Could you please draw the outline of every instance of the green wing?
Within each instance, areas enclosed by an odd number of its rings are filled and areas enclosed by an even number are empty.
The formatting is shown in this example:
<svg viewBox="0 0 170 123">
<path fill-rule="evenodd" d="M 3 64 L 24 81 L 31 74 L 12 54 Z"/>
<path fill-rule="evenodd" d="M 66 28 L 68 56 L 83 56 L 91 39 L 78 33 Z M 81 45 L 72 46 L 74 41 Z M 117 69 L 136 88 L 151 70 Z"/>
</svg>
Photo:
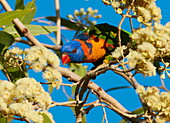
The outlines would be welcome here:
<svg viewBox="0 0 170 123">
<path fill-rule="evenodd" d="M 114 47 L 120 46 L 118 44 L 118 28 L 114 26 L 110 25 L 106 23 L 101 23 L 103 24 L 99 24 L 92 26 L 85 31 L 90 35 L 88 36 L 94 35 L 98 38 L 101 38 L 106 40 L 106 43 L 113 45 L 114 45 Z M 130 34 L 131 36 L 131 33 L 127 31 L 123 30 L 121 30 L 121 45 L 125 45 L 129 42 L 131 41 Z M 107 50 L 112 51 L 115 49 L 111 48 Z"/>
</svg>

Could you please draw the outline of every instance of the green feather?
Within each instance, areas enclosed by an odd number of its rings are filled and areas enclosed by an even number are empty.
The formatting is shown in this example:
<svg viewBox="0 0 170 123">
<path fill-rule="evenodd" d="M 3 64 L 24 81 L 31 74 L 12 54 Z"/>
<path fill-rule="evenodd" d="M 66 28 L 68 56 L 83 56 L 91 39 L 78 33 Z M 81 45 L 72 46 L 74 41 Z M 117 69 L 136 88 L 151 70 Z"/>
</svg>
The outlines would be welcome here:
<svg viewBox="0 0 170 123">
<path fill-rule="evenodd" d="M 89 35 L 89 36 L 93 35 L 97 37 L 98 38 L 100 38 L 105 39 L 108 44 L 111 44 L 115 46 L 118 46 L 118 28 L 114 26 L 110 25 L 106 23 L 102 23 L 104 24 L 99 24 L 92 26 L 86 30 L 85 30 Z M 122 45 L 126 45 L 127 43 L 131 41 L 130 34 L 131 36 L 131 33 L 127 31 L 123 30 L 121 30 L 121 43 Z"/>
</svg>

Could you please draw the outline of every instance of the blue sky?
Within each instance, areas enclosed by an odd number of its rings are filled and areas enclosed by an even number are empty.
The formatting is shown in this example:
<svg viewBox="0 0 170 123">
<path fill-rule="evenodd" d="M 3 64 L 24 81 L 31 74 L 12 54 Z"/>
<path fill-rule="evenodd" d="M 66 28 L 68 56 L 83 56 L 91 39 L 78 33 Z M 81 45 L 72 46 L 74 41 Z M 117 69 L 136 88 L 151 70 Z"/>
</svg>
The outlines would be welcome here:
<svg viewBox="0 0 170 123">
<path fill-rule="evenodd" d="M 60 0 L 61 16 L 61 17 L 66 18 L 67 15 L 73 13 L 75 9 L 85 8 L 91 7 L 94 9 L 98 9 L 100 14 L 102 14 L 102 18 L 98 20 L 98 23 L 108 23 L 117 26 L 120 20 L 121 19 L 119 15 L 115 14 L 115 13 L 111 6 L 106 6 L 99 0 Z M 127 108 L 128 110 L 132 111 L 140 107 L 141 106 L 138 98 L 133 89 L 123 89 L 119 90 L 115 90 L 108 93 L 122 103 L 121 104 Z M 123 78 L 117 75 L 113 74 L 113 72 L 108 71 L 107 73 L 99 76 L 93 81 L 96 83 L 104 89 L 108 89 L 108 88 L 121 86 L 130 85 Z M 75 119 L 72 112 L 70 108 L 66 107 L 55 107 L 51 109 L 50 110 L 50 111 L 53 115 L 56 122 L 59 123 L 74 123 Z M 37 7 L 37 12 L 35 17 L 53 16 L 55 15 L 54 2 L 53 0 L 38 0 L 36 1 Z M 168 0 L 157 0 L 157 5 L 162 9 L 162 13 L 163 17 L 161 21 L 162 24 L 166 24 L 170 19 L 170 9 L 169 4 L 170 6 L 170 1 Z M 103 112 L 101 107 L 97 107 L 90 111 L 90 112 L 87 116 L 87 123 L 101 123 L 102 119 Z M 143 77 L 142 75 L 137 75 L 136 78 L 139 82 L 141 84 L 146 85 L 150 85 L 150 86 L 154 85 L 159 86 L 160 84 L 161 86 L 159 77 L 157 76 L 151 78 L 147 77 Z M 60 102 L 67 101 L 67 100 L 66 96 L 62 93 L 62 88 L 59 90 L 55 90 L 52 94 L 53 100 Z M 109 123 L 116 123 L 121 120 L 121 117 L 120 117 L 112 111 L 106 109 L 107 116 Z M 74 32 L 67 31 L 63 31 L 63 35 L 64 35 L 70 40 L 73 38 Z M 37 37 L 40 41 L 48 43 L 50 42 L 51 44 L 50 40 L 44 37 L 38 36 L 40 37 Z M 40 72 L 39 74 L 30 73 L 30 77 L 35 77 L 36 79 L 41 81 L 41 79 L 36 76 L 41 76 Z M 130 30 L 128 25 L 125 22 L 122 28 L 126 30 Z M 165 83 L 170 90 L 170 88 L 169 79 L 165 79 Z M 97 98 L 93 95 L 91 95 L 89 101 L 90 102 L 95 100 Z M 8 0 L 9 1 L 11 6 L 14 6 L 14 1 Z M 70 88 L 66 87 L 67 92 L 70 93 Z M 63 79 L 64 83 L 65 83 L 69 82 L 65 79 Z M 19 123 L 19 121 L 13 121 L 13 123 Z M 86 64 L 90 67 L 92 67 L 92 65 L 90 64 Z M 30 0 L 25 0 L 26 3 Z"/>
</svg>

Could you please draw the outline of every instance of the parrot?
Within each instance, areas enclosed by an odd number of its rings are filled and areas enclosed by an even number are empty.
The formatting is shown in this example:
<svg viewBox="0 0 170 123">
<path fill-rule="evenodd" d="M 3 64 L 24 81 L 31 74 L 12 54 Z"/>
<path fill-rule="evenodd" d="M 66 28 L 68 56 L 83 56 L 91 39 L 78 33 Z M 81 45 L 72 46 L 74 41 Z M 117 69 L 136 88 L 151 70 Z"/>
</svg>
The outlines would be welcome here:
<svg viewBox="0 0 170 123">
<path fill-rule="evenodd" d="M 62 54 L 61 60 L 63 64 L 70 63 L 68 62 L 77 63 L 92 63 L 96 66 L 103 63 L 103 61 L 107 55 L 111 54 L 111 52 L 113 52 L 115 48 L 119 46 L 118 41 L 118 28 L 109 24 L 105 23 L 100 23 L 102 24 L 97 24 L 92 26 L 85 30 L 84 30 L 77 35 L 72 41 L 68 42 L 67 42 L 61 47 L 60 51 Z M 121 45 L 125 45 L 129 42 L 131 41 L 130 34 L 131 36 L 131 33 L 127 31 L 121 29 Z"/>
</svg>

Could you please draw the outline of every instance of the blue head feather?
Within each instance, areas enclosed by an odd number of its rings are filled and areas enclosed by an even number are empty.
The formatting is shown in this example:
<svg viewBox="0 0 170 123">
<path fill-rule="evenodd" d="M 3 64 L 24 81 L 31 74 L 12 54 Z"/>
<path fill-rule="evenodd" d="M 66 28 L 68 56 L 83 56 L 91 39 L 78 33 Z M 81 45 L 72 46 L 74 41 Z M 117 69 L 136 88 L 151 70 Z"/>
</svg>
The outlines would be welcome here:
<svg viewBox="0 0 170 123">
<path fill-rule="evenodd" d="M 76 36 L 75 39 L 79 39 L 85 42 L 87 40 L 90 38 L 88 35 L 84 34 L 84 32 L 82 32 Z"/>
<path fill-rule="evenodd" d="M 76 63 L 83 62 L 85 57 L 84 55 L 84 52 L 81 46 L 81 43 L 77 41 L 71 41 L 66 43 L 61 47 L 60 51 L 63 53 L 67 53 L 69 56 L 72 62 L 78 62 Z M 75 50 L 76 48 L 76 52 L 74 52 Z"/>
</svg>

